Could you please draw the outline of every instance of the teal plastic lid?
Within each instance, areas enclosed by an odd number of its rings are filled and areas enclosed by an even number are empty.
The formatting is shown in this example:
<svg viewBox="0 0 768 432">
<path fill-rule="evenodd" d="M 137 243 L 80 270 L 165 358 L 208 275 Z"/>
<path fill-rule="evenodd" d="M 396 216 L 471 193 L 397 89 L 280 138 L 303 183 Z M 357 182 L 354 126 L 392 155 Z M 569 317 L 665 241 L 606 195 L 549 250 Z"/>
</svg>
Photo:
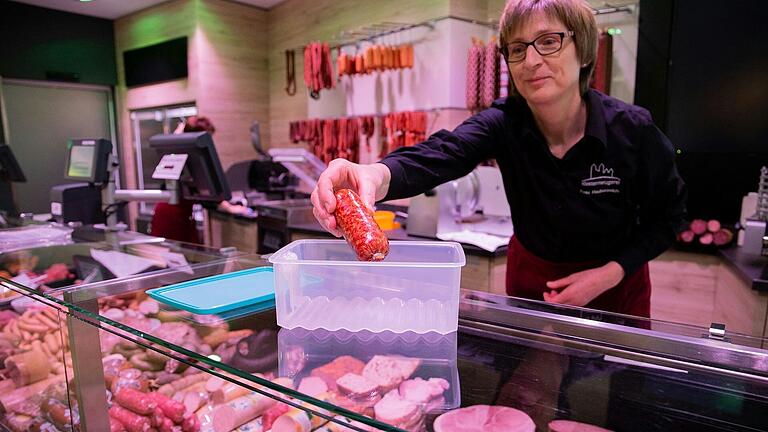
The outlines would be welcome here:
<svg viewBox="0 0 768 432">
<path fill-rule="evenodd" d="M 198 314 L 213 314 L 225 312 L 254 304 L 270 302 L 274 303 L 275 293 L 274 275 L 272 267 L 260 267 L 219 275 L 148 290 L 145 292 L 152 298 L 162 303 Z"/>
</svg>

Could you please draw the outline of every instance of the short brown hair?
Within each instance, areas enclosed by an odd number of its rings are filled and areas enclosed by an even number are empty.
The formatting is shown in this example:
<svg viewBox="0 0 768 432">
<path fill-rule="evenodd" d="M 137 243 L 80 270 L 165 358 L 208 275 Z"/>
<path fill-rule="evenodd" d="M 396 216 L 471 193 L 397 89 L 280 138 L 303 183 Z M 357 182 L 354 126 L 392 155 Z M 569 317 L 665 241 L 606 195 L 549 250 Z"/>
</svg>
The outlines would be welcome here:
<svg viewBox="0 0 768 432">
<path fill-rule="evenodd" d="M 518 29 L 536 12 L 542 12 L 550 18 L 560 20 L 569 30 L 574 32 L 573 40 L 581 66 L 579 78 L 579 85 L 582 96 L 587 92 L 595 66 L 598 42 L 598 30 L 592 9 L 585 0 L 509 0 L 506 4 L 499 23 L 499 37 L 502 54 L 506 57 L 511 35 Z M 519 95 L 514 86 L 514 81 L 510 78 L 510 92 L 514 95 Z"/>
<path fill-rule="evenodd" d="M 191 116 L 186 119 L 184 128 L 184 132 L 199 132 L 203 131 L 207 132 L 212 135 L 215 131 L 215 128 L 212 122 L 207 117 L 201 116 Z"/>
</svg>

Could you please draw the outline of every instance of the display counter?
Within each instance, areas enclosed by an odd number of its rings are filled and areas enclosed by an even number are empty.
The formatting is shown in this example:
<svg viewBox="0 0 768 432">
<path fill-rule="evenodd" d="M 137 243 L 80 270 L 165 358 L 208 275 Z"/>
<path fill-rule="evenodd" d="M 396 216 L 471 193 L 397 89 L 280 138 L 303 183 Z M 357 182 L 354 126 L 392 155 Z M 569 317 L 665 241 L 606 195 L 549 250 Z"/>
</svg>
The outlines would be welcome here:
<svg viewBox="0 0 768 432">
<path fill-rule="evenodd" d="M 768 422 L 768 352 L 757 348 L 763 341 L 713 329 L 679 325 L 462 290 L 458 332 L 445 335 L 279 329 L 272 306 L 248 306 L 216 315 L 193 315 L 147 298 L 146 289 L 267 265 L 258 256 L 238 256 L 64 290 L 62 299 L 7 282 L 12 288 L 33 298 L 41 307 L 18 319 L 29 329 L 46 327 L 41 342 L 34 332 L 4 338 L 18 356 L 31 346 L 45 343 L 57 368 L 44 374 L 36 361 L 5 361 L 20 371 L 2 381 L 5 396 L 0 397 L 6 426 L 12 430 L 43 430 L 40 425 L 53 423 L 58 430 L 118 430 L 247 431 L 434 430 L 439 432 L 462 430 L 570 430 L 574 421 L 617 431 L 704 431 L 763 430 Z M 47 345 L 54 336 L 62 342 L 58 351 Z"/>
</svg>

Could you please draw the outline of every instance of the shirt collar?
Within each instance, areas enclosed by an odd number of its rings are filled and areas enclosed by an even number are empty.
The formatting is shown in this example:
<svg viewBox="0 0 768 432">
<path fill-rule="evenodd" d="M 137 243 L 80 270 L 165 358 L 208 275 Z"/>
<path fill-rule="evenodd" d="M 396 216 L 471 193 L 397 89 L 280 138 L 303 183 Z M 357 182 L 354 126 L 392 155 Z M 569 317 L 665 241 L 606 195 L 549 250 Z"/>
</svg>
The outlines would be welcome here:
<svg viewBox="0 0 768 432">
<path fill-rule="evenodd" d="M 587 122 L 585 128 L 585 136 L 593 137 L 605 147 L 607 147 L 607 132 L 605 116 L 602 102 L 600 94 L 591 88 L 585 97 L 585 101 L 587 105 Z M 537 128 L 530 109 L 522 98 L 509 97 L 507 103 L 515 107 L 521 119 L 520 124 L 520 136 L 525 136 L 529 134 L 539 139 L 543 139 Z"/>
</svg>

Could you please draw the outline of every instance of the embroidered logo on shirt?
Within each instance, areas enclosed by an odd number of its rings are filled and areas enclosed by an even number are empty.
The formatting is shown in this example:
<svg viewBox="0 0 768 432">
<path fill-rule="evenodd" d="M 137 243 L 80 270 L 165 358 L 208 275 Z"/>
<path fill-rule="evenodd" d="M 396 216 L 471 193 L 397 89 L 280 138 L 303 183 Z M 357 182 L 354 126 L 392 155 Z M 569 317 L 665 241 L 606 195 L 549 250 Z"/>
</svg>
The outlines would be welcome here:
<svg viewBox="0 0 768 432">
<path fill-rule="evenodd" d="M 614 170 L 601 163 L 599 164 L 592 164 L 590 168 L 590 177 L 582 180 L 581 185 L 580 193 L 587 195 L 595 195 L 607 193 L 620 193 L 618 187 L 621 183 L 621 179 L 614 176 Z"/>
</svg>

